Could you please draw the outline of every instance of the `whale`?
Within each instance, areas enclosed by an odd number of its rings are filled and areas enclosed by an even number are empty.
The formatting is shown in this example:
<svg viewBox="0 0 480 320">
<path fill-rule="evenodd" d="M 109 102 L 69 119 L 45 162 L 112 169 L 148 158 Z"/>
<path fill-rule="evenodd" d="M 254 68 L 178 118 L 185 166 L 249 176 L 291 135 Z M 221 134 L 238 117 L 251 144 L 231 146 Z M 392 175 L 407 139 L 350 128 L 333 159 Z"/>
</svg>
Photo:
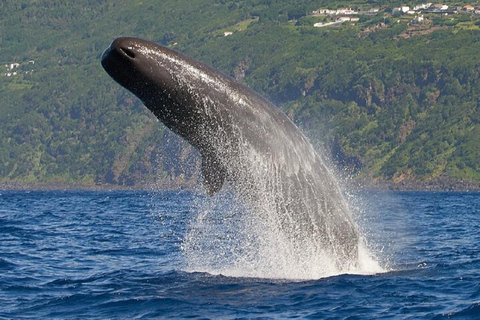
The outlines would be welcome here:
<svg viewBox="0 0 480 320">
<path fill-rule="evenodd" d="M 285 238 L 290 244 L 290 253 L 302 259 L 316 255 L 327 256 L 339 272 L 346 272 L 357 265 L 361 239 L 347 202 L 335 176 L 299 128 L 278 108 L 259 94 L 219 71 L 186 55 L 161 45 L 146 40 L 128 37 L 114 39 L 101 56 L 101 63 L 106 72 L 119 84 L 135 95 L 164 125 L 198 150 L 201 158 L 201 179 L 206 193 L 211 196 L 217 194 L 226 183 L 246 204 L 250 211 L 255 212 L 271 226 L 278 235 Z"/>
</svg>

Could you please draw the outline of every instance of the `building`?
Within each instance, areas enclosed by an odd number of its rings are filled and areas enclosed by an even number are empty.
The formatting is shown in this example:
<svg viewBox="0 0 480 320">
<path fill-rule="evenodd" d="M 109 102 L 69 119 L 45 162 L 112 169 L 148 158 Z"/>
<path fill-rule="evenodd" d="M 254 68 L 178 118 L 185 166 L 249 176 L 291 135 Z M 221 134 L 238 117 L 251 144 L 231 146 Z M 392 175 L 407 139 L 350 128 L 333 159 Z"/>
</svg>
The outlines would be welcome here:
<svg viewBox="0 0 480 320">
<path fill-rule="evenodd" d="M 326 9 L 322 8 L 320 8 L 312 12 L 313 15 L 331 15 L 336 14 L 336 11 L 334 10 Z"/>
<path fill-rule="evenodd" d="M 440 4 L 435 4 L 434 3 L 433 8 L 438 9 L 442 11 L 444 11 L 448 10 L 449 6 L 448 5 Z"/>
<path fill-rule="evenodd" d="M 415 11 L 424 10 L 430 8 L 432 5 L 432 3 L 422 3 L 424 4 L 417 5 L 412 9 Z"/>
<path fill-rule="evenodd" d="M 404 6 L 398 7 L 393 8 L 392 13 L 392 14 L 399 13 L 408 13 L 406 12 L 410 11 L 410 7 L 405 5 Z"/>
<path fill-rule="evenodd" d="M 6 65 L 7 69 L 12 70 L 15 68 L 17 68 L 21 65 L 18 63 L 12 63 L 8 65 Z"/>
<path fill-rule="evenodd" d="M 424 20 L 424 16 L 422 15 L 420 16 L 416 16 L 411 22 L 411 24 L 419 24 L 423 22 Z"/>
<path fill-rule="evenodd" d="M 358 13 L 350 8 L 340 8 L 336 10 L 336 14 L 339 15 L 353 15 L 358 14 Z"/>
</svg>

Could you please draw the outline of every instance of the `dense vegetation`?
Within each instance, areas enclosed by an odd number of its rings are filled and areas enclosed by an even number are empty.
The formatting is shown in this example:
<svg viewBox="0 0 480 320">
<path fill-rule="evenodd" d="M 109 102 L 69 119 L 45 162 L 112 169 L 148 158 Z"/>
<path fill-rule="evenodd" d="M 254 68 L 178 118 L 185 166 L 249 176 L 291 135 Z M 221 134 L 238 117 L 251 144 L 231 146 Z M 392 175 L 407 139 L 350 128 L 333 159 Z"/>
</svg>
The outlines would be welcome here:
<svg viewBox="0 0 480 320">
<path fill-rule="evenodd" d="M 193 150 L 164 129 L 134 97 L 114 83 L 100 67 L 99 58 L 104 48 L 117 36 L 132 35 L 162 43 L 195 57 L 238 79 L 273 101 L 298 123 L 340 168 L 364 178 L 399 182 L 404 179 L 426 181 L 445 178 L 480 182 L 480 33 L 478 21 L 473 15 L 433 16 L 424 33 L 415 34 L 407 24 L 411 18 L 385 16 L 382 10 L 396 5 L 395 1 L 335 1 L 335 7 L 348 5 L 383 8 L 378 15 L 361 17 L 359 24 L 330 28 L 314 28 L 313 23 L 325 18 L 306 16 L 308 12 L 322 6 L 332 6 L 330 1 L 272 1 L 268 0 L 228 1 L 179 0 L 175 1 L 89 1 L 6 1 L 0 2 L 0 57 L 2 65 L 18 62 L 17 75 L 7 77 L 8 67 L 0 75 L 0 182 L 109 184 L 138 185 L 147 183 L 172 181 L 184 183 L 195 180 L 198 166 Z M 232 31 L 232 35 L 225 37 L 224 31 Z"/>
</svg>

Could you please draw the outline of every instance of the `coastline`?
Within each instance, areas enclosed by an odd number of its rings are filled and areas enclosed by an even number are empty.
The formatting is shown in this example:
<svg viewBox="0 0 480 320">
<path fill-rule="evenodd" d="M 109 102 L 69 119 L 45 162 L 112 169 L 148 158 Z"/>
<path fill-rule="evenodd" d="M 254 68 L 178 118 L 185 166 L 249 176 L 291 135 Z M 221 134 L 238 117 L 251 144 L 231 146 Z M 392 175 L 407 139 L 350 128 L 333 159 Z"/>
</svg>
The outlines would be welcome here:
<svg viewBox="0 0 480 320">
<path fill-rule="evenodd" d="M 352 181 L 346 183 L 347 188 L 359 190 L 393 191 L 416 191 L 449 192 L 459 192 L 480 191 L 480 182 L 468 181 L 445 178 L 428 181 L 408 180 L 403 180 L 399 182 L 387 181 L 377 181 L 357 180 L 353 179 Z"/>
<path fill-rule="evenodd" d="M 165 183 L 159 184 L 149 183 L 131 186 L 112 184 L 98 184 L 52 183 L 31 183 L 9 182 L 0 182 L 0 191 L 14 190 L 23 191 L 77 191 L 138 191 L 181 190 L 193 190 L 195 186 L 186 184 L 172 183 Z"/>
<path fill-rule="evenodd" d="M 77 190 L 82 191 L 142 191 L 193 190 L 198 188 L 199 184 L 180 182 L 174 182 L 170 181 L 165 183 L 147 183 L 130 186 L 111 184 L 79 184 L 57 183 L 32 183 L 10 182 L 0 182 L 0 191 L 14 190 L 37 191 L 73 191 Z M 346 189 L 361 191 L 361 190 L 384 191 L 418 191 L 447 192 L 457 192 L 480 191 L 480 182 L 466 181 L 450 179 L 440 179 L 429 181 L 404 180 L 400 182 L 395 183 L 391 181 L 375 181 L 359 179 L 351 179 L 343 182 L 342 186 Z"/>
</svg>

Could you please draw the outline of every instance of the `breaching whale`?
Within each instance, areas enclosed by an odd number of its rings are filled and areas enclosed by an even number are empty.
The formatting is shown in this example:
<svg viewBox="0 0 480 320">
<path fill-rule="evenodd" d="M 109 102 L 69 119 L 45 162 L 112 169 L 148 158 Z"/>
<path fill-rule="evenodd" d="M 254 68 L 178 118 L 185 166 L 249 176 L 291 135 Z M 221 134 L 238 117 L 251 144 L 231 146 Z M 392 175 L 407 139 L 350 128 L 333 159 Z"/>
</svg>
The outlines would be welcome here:
<svg viewBox="0 0 480 320">
<path fill-rule="evenodd" d="M 104 69 L 114 80 L 137 96 L 152 113 L 170 129 L 198 149 L 202 159 L 201 173 L 207 194 L 212 195 L 220 190 L 226 180 L 252 211 L 274 210 L 277 218 L 271 222 L 276 230 L 292 243 L 292 253 L 310 251 L 308 256 L 319 255 L 328 255 L 339 272 L 347 272 L 358 263 L 359 235 L 337 181 L 307 139 L 288 117 L 264 98 L 233 79 L 190 57 L 160 45 L 136 38 L 123 37 L 115 39 L 102 55 L 101 62 Z"/>
</svg>

